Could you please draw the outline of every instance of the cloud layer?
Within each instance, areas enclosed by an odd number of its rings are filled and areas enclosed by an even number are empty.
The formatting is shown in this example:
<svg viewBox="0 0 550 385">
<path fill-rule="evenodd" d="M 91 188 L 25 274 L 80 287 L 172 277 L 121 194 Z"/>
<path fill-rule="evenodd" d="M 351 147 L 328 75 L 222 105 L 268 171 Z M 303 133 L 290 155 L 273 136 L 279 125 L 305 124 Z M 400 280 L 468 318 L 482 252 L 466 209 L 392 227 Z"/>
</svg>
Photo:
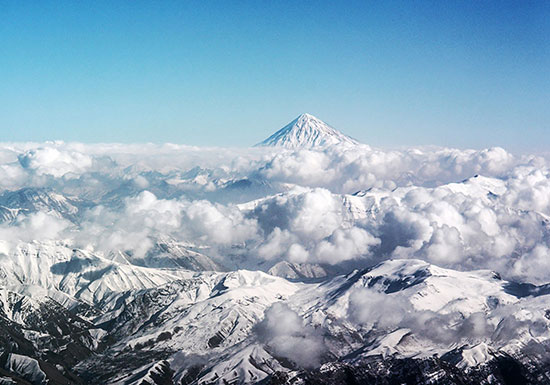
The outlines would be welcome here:
<svg viewBox="0 0 550 385">
<path fill-rule="evenodd" d="M 124 250 L 138 257 L 147 254 L 159 237 L 168 237 L 202 248 L 227 266 L 261 266 L 267 268 L 282 260 L 297 263 L 318 263 L 337 266 L 366 266 L 388 258 L 419 258 L 438 265 L 465 270 L 484 268 L 496 270 L 506 277 L 539 283 L 550 281 L 550 270 L 547 263 L 550 246 L 550 173 L 548 160 L 535 156 L 515 156 L 500 148 L 480 150 L 462 150 L 443 148 L 420 148 L 386 151 L 363 145 L 296 151 L 268 148 L 241 149 L 201 148 L 168 144 L 154 145 L 85 144 L 53 142 L 41 143 L 4 144 L 0 146 L 0 189 L 13 191 L 29 187 L 66 195 L 78 209 L 78 215 L 69 216 L 53 210 L 18 210 L 13 200 L 0 202 L 6 211 L 4 223 L 0 227 L 4 240 L 11 242 L 59 238 L 71 240 L 76 246 L 90 248 L 106 255 L 113 250 Z"/>
</svg>

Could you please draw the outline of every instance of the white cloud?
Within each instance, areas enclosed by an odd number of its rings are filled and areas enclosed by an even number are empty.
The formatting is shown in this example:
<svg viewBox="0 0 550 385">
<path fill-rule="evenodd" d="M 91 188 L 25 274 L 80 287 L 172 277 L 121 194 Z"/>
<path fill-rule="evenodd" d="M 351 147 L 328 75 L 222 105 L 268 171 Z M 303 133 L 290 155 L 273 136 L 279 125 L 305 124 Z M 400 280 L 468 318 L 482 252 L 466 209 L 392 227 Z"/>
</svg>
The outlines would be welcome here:
<svg viewBox="0 0 550 385">
<path fill-rule="evenodd" d="M 499 148 L 480 150 L 463 150 L 443 148 L 418 148 L 386 151 L 365 146 L 329 147 L 322 150 L 285 150 L 266 148 L 242 149 L 202 148 L 170 144 L 158 145 L 52 143 L 0 144 L 0 188 L 13 190 L 24 187 L 45 187 L 89 201 L 92 207 L 75 222 L 80 230 L 72 232 L 65 223 L 58 232 L 54 225 L 48 226 L 53 232 L 31 230 L 36 234 L 72 238 L 79 245 L 90 245 L 99 250 L 118 248 L 142 255 L 151 247 L 151 239 L 162 234 L 208 247 L 221 255 L 235 245 L 247 260 L 263 260 L 339 264 L 349 262 L 369 264 L 387 258 L 420 258 L 444 266 L 462 269 L 488 268 L 497 270 L 505 276 L 540 282 L 550 281 L 550 272 L 544 268 L 544 252 L 550 245 L 550 171 L 547 159 L 531 156 L 514 156 Z M 236 206 L 231 202 L 253 195 L 243 182 L 243 194 L 234 194 L 226 187 L 239 180 L 256 181 L 249 189 L 263 188 L 262 195 L 276 194 L 250 205 Z M 1 225 L 4 230 L 25 226 L 21 219 L 11 225 Z M 30 237 L 15 229 L 9 237 Z M 342 195 L 362 191 L 356 196 Z"/>
<path fill-rule="evenodd" d="M 348 319 L 366 330 L 373 330 L 389 332 L 399 329 L 406 329 L 416 337 L 430 340 L 436 344 L 477 343 L 495 338 L 493 334 L 495 329 L 485 313 L 475 312 L 465 317 L 459 312 L 440 313 L 424 310 L 418 310 L 414 308 L 407 298 L 398 294 L 383 294 L 370 289 L 355 289 L 350 295 L 348 307 Z"/>
<path fill-rule="evenodd" d="M 240 210 L 232 206 L 225 206 L 218 204 L 213 204 L 207 201 L 193 201 L 185 207 L 185 214 L 188 221 L 187 225 L 201 240 L 208 241 L 218 244 L 224 244 L 229 245 L 244 242 L 249 239 L 255 237 L 257 230 L 257 224 L 255 220 L 245 218 Z"/>
<path fill-rule="evenodd" d="M 380 240 L 361 228 L 353 227 L 349 229 L 337 229 L 326 239 L 318 243 L 315 250 L 316 255 L 319 262 L 331 264 L 335 264 L 335 262 L 342 262 L 355 259 L 363 256 L 369 253 L 370 248 L 376 245 L 380 244 Z"/>
<path fill-rule="evenodd" d="M 2 252 L 8 254 L 12 247 L 16 246 L 20 241 L 27 242 L 37 241 L 60 240 L 66 239 L 69 230 L 75 228 L 69 221 L 43 212 L 37 212 L 26 216 L 22 215 L 18 216 L 14 222 L 0 224 L 0 240 L 2 240 Z"/>
<path fill-rule="evenodd" d="M 18 159 L 22 167 L 26 169 L 31 170 L 38 175 L 51 175 L 55 177 L 60 177 L 70 173 L 73 174 L 79 174 L 89 169 L 92 165 L 92 157 L 79 152 L 63 150 L 55 147 L 48 146 L 29 150 L 19 155 Z"/>
<path fill-rule="evenodd" d="M 531 250 L 517 259 L 513 265 L 513 272 L 519 277 L 537 283 L 548 283 L 548 277 L 550 277 L 550 248 L 543 244 L 538 244 Z"/>
<path fill-rule="evenodd" d="M 277 302 L 270 306 L 265 312 L 263 320 L 256 325 L 255 329 L 260 340 L 273 350 L 277 356 L 281 356 L 290 359 L 300 367 L 317 367 L 320 363 L 321 356 L 326 350 L 322 338 L 313 328 L 305 325 L 303 319 L 287 305 L 281 302 Z"/>
</svg>

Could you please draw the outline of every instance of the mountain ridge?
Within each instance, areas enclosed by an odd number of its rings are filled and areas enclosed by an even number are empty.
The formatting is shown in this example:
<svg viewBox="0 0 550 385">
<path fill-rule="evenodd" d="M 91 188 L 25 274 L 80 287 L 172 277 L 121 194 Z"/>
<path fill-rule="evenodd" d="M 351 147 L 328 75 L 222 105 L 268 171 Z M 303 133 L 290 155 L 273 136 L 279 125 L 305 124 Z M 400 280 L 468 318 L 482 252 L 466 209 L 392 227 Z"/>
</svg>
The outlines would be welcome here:
<svg viewBox="0 0 550 385">
<path fill-rule="evenodd" d="M 541 325 L 549 325 L 542 297 L 518 297 L 507 292 L 507 282 L 488 270 L 462 272 L 438 267 L 422 260 L 400 259 L 384 261 L 370 268 L 318 282 L 293 282 L 258 271 L 207 272 L 174 274 L 173 270 L 154 269 L 123 265 L 96 257 L 83 251 L 53 250 L 44 247 L 40 259 L 51 258 L 54 275 L 60 266 L 70 273 L 52 280 L 48 291 L 35 289 L 39 273 L 35 268 L 26 275 L 5 276 L 3 284 L 10 289 L 0 290 L 0 319 L 28 331 L 23 341 L 36 350 L 27 352 L 16 347 L 6 367 L 17 378 L 29 379 L 42 375 L 36 383 L 47 383 L 47 373 L 36 370 L 26 372 L 14 370 L 12 363 L 24 361 L 30 365 L 43 357 L 41 351 L 52 348 L 59 355 L 53 360 L 61 369 L 72 366 L 70 355 L 57 348 L 57 326 L 76 330 L 62 337 L 81 347 L 83 353 L 75 370 L 88 383 L 141 383 L 162 368 L 166 375 L 179 383 L 227 383 L 249 384 L 273 380 L 277 374 L 293 376 L 299 365 L 289 362 L 301 358 L 285 350 L 281 342 L 294 339 L 320 347 L 325 351 L 319 362 L 329 366 L 348 365 L 359 368 L 379 357 L 393 357 L 403 364 L 408 359 L 418 360 L 420 368 L 437 352 L 439 358 L 452 353 L 456 363 L 441 362 L 454 371 L 466 367 L 479 371 L 479 378 L 484 379 L 492 374 L 493 351 L 519 355 L 521 347 L 537 343 L 529 333 L 535 324 L 514 322 L 514 337 L 502 340 L 503 327 L 528 310 Z M 299 317 L 300 323 L 290 328 L 299 334 L 263 335 L 257 325 L 274 305 L 288 317 Z M 48 338 L 38 336 L 37 331 L 51 319 L 55 327 L 46 330 Z M 374 310 L 382 306 L 392 308 L 393 317 L 385 318 Z M 179 358 L 194 354 L 198 360 L 195 366 Z M 365 375 L 376 375 L 376 367 L 366 366 Z M 97 295 L 91 296 L 80 289 L 95 287 Z M 121 274 L 125 285 L 116 284 L 113 274 Z M 23 253 L 27 262 L 37 259 L 35 253 Z M 455 332 L 459 343 L 447 336 Z M 319 373 L 307 372 L 307 376 L 318 377 Z M 109 276 L 99 276 L 109 267 Z M 161 380 L 149 382 L 158 385 L 165 384 Z M 152 280 L 144 281 L 146 271 Z M 19 261 L 23 256 L 9 255 Z"/>
</svg>

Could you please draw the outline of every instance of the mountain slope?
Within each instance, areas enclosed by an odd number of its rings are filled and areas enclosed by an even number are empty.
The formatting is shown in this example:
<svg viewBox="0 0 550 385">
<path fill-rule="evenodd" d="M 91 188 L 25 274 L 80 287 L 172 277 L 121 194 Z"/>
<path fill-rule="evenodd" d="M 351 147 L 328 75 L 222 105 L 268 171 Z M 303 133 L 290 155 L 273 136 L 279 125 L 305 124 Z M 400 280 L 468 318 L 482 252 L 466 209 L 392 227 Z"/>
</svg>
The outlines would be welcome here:
<svg viewBox="0 0 550 385">
<path fill-rule="evenodd" d="M 31 187 L 13 191 L 4 191 L 0 196 L 0 222 L 7 222 L 16 218 L 19 213 L 29 214 L 39 212 L 44 212 L 59 218 L 64 218 L 76 223 L 79 214 L 82 209 L 91 205 L 77 198 L 70 198 L 45 188 L 29 188 Z"/>
<path fill-rule="evenodd" d="M 354 145 L 359 143 L 354 139 L 345 135 L 312 115 L 306 113 L 299 116 L 287 125 L 263 141 L 255 146 L 278 146 L 292 149 L 305 148 L 311 148 L 339 144 L 343 144 Z"/>
<path fill-rule="evenodd" d="M 62 371 L 69 366 L 88 384 L 118 384 L 215 383 L 248 384 L 287 378 L 281 383 L 297 383 L 306 376 L 312 384 L 326 373 L 338 377 L 341 370 L 349 371 L 357 380 L 383 375 L 399 379 L 404 370 L 415 370 L 419 385 L 431 383 L 429 379 L 437 374 L 439 383 L 465 383 L 451 381 L 457 374 L 474 383 L 507 384 L 499 379 L 500 362 L 526 369 L 531 378 L 550 379 L 545 363 L 550 327 L 545 291 L 537 290 L 537 297 L 514 293 L 509 283 L 490 271 L 462 272 L 441 268 L 419 260 L 390 260 L 373 267 L 321 282 L 298 283 L 264 273 L 240 270 L 227 273 L 163 270 L 118 264 L 78 250 L 67 249 L 60 245 L 35 244 L 20 248 L 8 257 L 28 265 L 42 259 L 42 269 L 18 269 L 6 262 L 0 285 L 9 289 L 0 290 L 0 327 L 8 333 L 0 336 L 0 368 L 16 378 L 25 378 L 40 384 L 47 383 L 40 370 L 18 370 L 14 363 L 23 363 L 28 367 L 44 367 L 43 360 L 53 363 Z M 305 356 L 318 364 L 303 366 Z M 291 348 L 297 344 L 305 346 L 301 351 Z"/>
</svg>

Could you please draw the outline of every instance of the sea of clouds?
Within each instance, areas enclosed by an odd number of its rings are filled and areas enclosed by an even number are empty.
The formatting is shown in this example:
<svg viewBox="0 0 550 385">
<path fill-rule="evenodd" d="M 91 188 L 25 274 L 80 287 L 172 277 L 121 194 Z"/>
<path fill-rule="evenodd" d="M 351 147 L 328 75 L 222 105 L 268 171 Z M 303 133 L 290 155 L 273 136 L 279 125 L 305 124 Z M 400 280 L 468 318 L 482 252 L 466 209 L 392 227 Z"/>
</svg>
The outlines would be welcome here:
<svg viewBox="0 0 550 385">
<path fill-rule="evenodd" d="M 513 155 L 501 148 L 466 150 L 443 148 L 377 149 L 364 145 L 333 146 L 320 149 L 289 150 L 273 148 L 202 148 L 170 144 L 158 145 L 92 144 L 50 142 L 46 143 L 5 143 L 0 145 L 0 190 L 15 191 L 29 187 L 62 194 L 80 204 L 77 219 L 50 212 L 20 212 L 16 218 L 0 224 L 4 253 L 10 252 L 10 245 L 33 240 L 62 239 L 104 255 L 114 250 L 122 250 L 138 257 L 147 254 L 158 238 L 167 236 L 201 250 L 228 268 L 260 266 L 264 271 L 278 262 L 315 263 L 343 268 L 366 267 L 389 258 L 417 258 L 442 266 L 461 270 L 492 269 L 507 278 L 539 283 L 550 282 L 550 172 L 548 159 L 534 155 Z"/>
</svg>

